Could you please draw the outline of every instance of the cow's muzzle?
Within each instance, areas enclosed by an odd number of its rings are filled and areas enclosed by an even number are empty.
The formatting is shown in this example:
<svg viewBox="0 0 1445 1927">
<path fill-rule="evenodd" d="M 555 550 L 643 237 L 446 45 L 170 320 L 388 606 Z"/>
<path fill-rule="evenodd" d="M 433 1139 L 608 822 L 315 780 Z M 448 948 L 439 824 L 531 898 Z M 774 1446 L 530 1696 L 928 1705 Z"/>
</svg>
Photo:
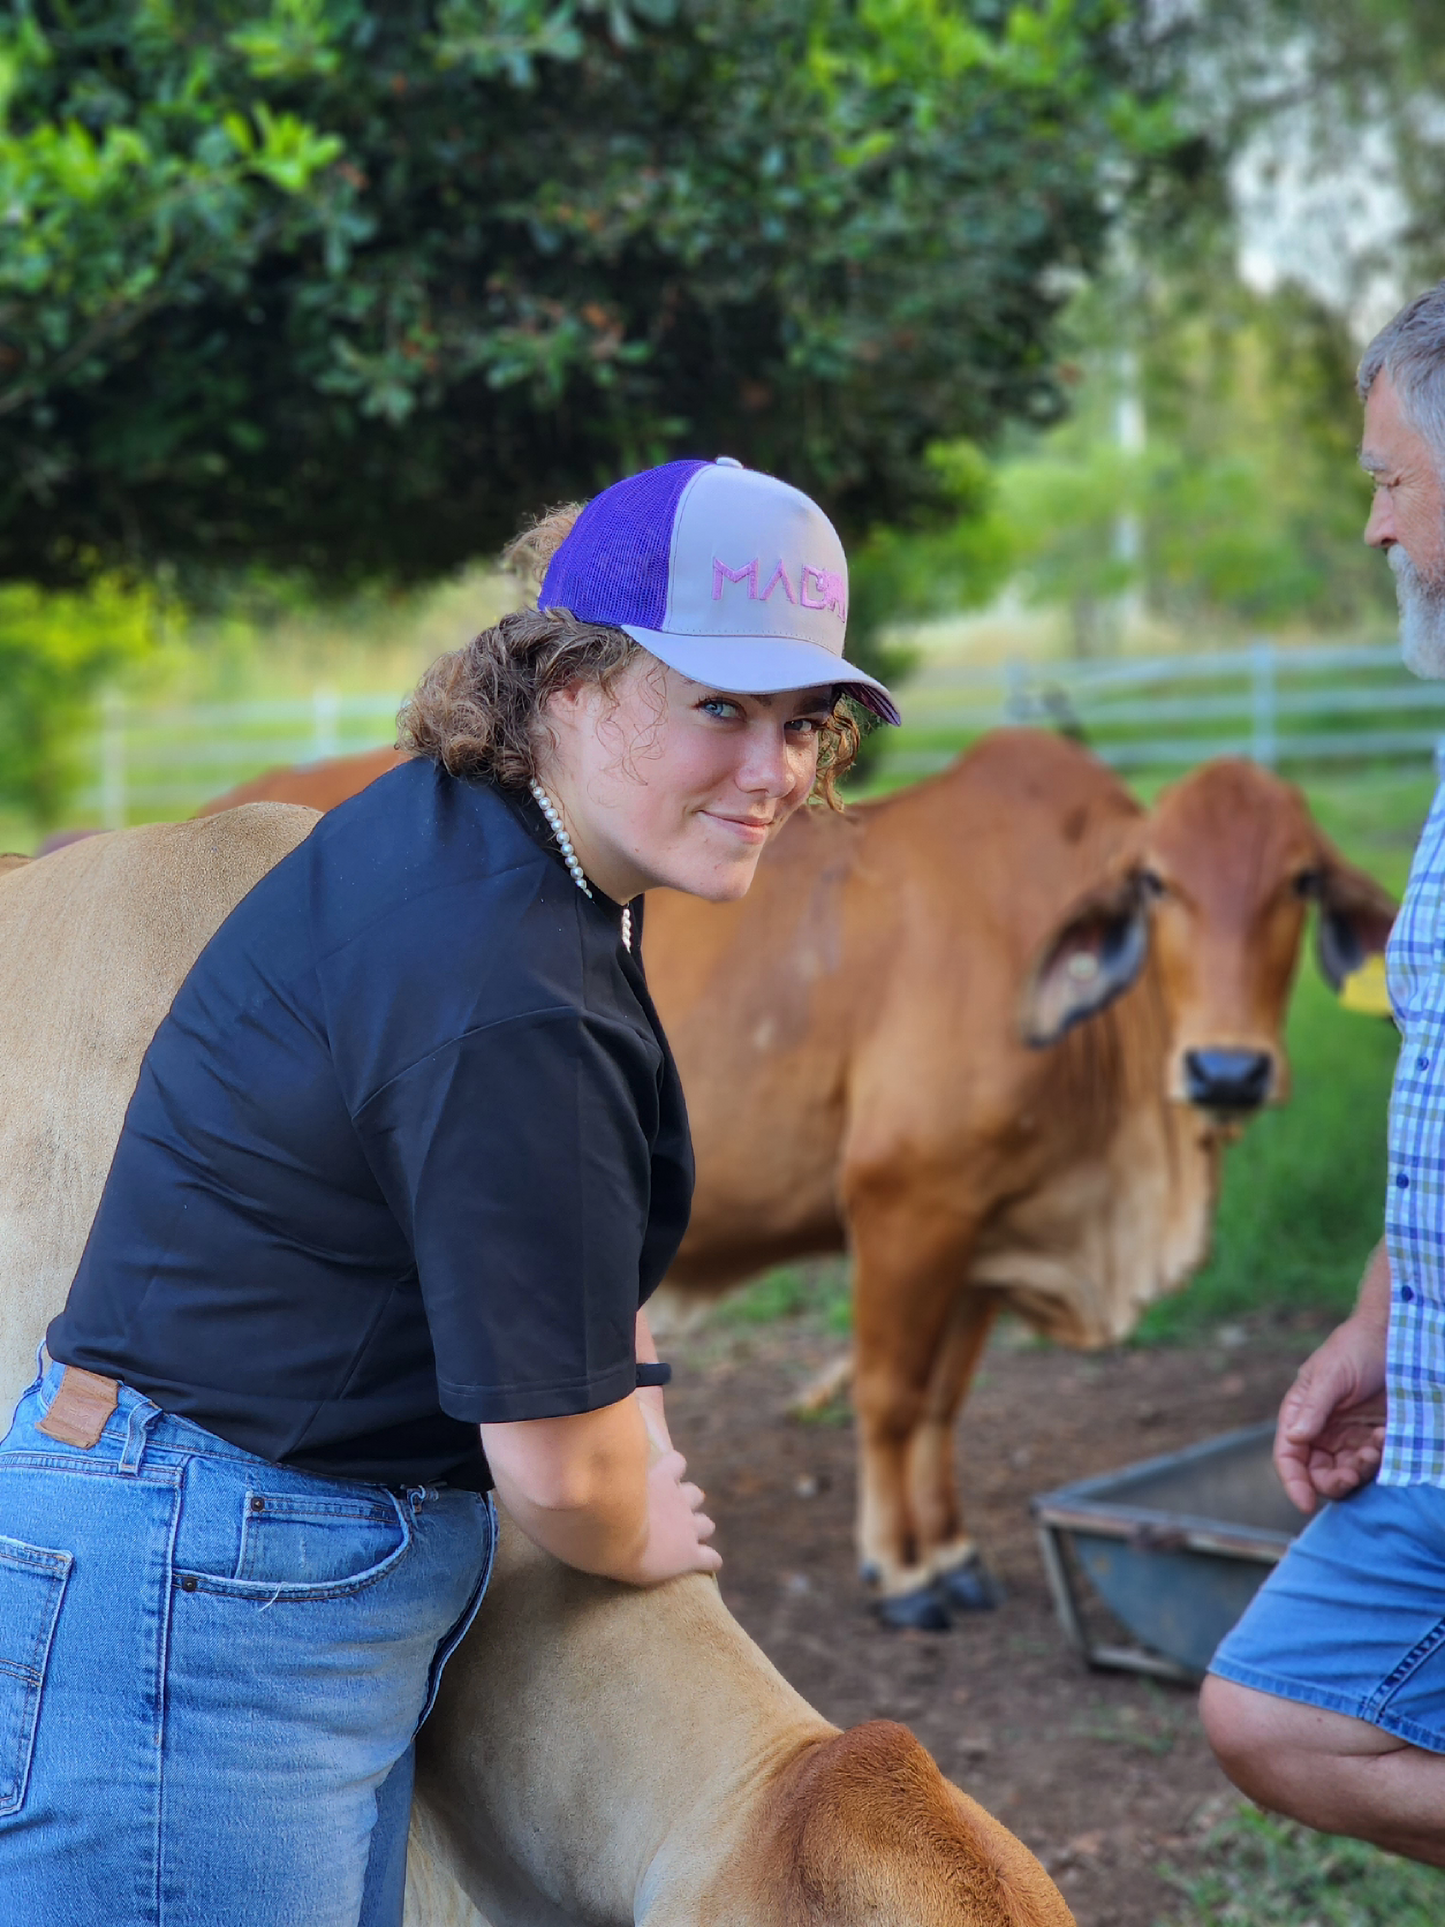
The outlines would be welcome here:
<svg viewBox="0 0 1445 1927">
<path fill-rule="evenodd" d="M 1268 1097 L 1273 1079 L 1274 1061 L 1269 1051 L 1221 1049 L 1197 1049 L 1187 1051 L 1184 1056 L 1185 1090 L 1190 1103 L 1210 1111 L 1243 1112 L 1256 1110 Z"/>
</svg>

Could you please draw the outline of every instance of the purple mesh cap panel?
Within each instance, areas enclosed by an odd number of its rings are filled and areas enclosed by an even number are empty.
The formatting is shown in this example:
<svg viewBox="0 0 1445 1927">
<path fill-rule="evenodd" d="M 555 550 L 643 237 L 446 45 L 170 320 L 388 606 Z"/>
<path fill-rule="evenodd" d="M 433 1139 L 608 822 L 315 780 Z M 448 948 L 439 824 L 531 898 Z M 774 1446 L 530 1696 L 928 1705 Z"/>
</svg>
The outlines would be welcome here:
<svg viewBox="0 0 1445 1927">
<path fill-rule="evenodd" d="M 678 460 L 618 482 L 590 501 L 551 561 L 539 593 L 538 608 L 565 608 L 581 620 L 612 625 L 629 624 L 660 630 L 666 619 L 673 528 L 678 502 L 691 477 L 710 464 L 700 460 Z"/>
</svg>

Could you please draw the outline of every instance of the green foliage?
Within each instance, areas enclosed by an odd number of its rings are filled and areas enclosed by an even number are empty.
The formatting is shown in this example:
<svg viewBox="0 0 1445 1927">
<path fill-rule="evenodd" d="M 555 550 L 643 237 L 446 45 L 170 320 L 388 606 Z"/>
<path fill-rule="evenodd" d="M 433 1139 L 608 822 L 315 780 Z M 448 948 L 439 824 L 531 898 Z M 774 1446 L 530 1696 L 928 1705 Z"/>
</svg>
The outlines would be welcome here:
<svg viewBox="0 0 1445 1927">
<path fill-rule="evenodd" d="M 1295 288 L 1265 299 L 1226 281 L 1158 278 L 1135 299 L 1126 324 L 1118 309 L 1121 291 L 1087 296 L 1072 319 L 1082 383 L 1074 417 L 1000 467 L 997 506 L 1035 600 L 1085 609 L 1131 589 L 1140 589 L 1155 612 L 1189 626 L 1204 618 L 1225 626 L 1362 625 L 1382 618 L 1394 604 L 1389 577 L 1359 541 L 1370 502 L 1367 482 L 1357 465 L 1358 407 L 1353 394 L 1353 349 L 1342 324 Z M 1120 448 L 1113 419 L 1121 381 L 1120 342 L 1134 343 L 1135 380 L 1149 430 L 1142 453 Z M 1138 523 L 1137 556 L 1122 553 L 1115 537 L 1120 516 L 1128 514 Z"/>
<path fill-rule="evenodd" d="M 947 511 L 947 489 L 926 448 L 1058 412 L 1048 336 L 1062 297 L 1049 272 L 1093 265 L 1122 187 L 1168 155 L 1174 136 L 1164 93 L 1149 73 L 1140 14 L 1124 0 L 857 0 L 288 0 L 17 0 L 0 40 L 0 573 L 73 581 L 100 567 L 173 561 L 193 572 L 256 564 L 332 582 L 376 574 L 427 578 L 498 543 L 527 511 L 676 452 L 729 450 L 815 490 L 852 537 L 886 521 L 919 528 Z"/>
<path fill-rule="evenodd" d="M 1436 1927 L 1445 1914 L 1445 1875 L 1352 1840 L 1322 1835 L 1250 1808 L 1243 1808 L 1214 1830 L 1205 1844 L 1209 1864 L 1204 1874 L 1171 1876 L 1189 1905 L 1169 1927 L 1386 1927 Z"/>
<path fill-rule="evenodd" d="M 967 437 L 929 444 L 923 457 L 940 501 L 947 504 L 947 515 L 920 528 L 876 525 L 850 553 L 850 632 L 872 638 L 889 625 L 983 605 L 1004 585 L 1015 555 L 1009 529 L 996 511 L 996 485 L 993 467 L 977 444 Z M 913 665 L 909 651 L 894 642 L 877 647 L 878 673 L 898 677 Z"/>
<path fill-rule="evenodd" d="M 66 798 L 80 774 L 76 759 L 77 744 L 98 684 L 150 656 L 156 645 L 157 613 L 155 597 L 102 576 L 81 592 L 47 593 L 28 583 L 0 583 L 0 808 L 9 805 L 45 828 L 58 821 Z"/>
<path fill-rule="evenodd" d="M 1366 187 L 1360 216 L 1343 224 L 1333 252 L 1354 256 L 1325 264 L 1351 297 L 1367 291 L 1372 277 L 1403 278 L 1405 293 L 1423 287 L 1445 272 L 1445 244 L 1438 212 L 1445 199 L 1445 144 L 1439 135 L 1445 96 L 1445 7 L 1440 0 L 1212 0 L 1194 15 L 1197 78 L 1190 110 L 1223 149 L 1236 150 L 1251 136 L 1263 137 L 1266 164 L 1279 160 L 1317 174 L 1334 169 L 1353 188 Z M 1382 184 L 1402 197 L 1405 219 L 1398 232 L 1375 192 Z"/>
</svg>

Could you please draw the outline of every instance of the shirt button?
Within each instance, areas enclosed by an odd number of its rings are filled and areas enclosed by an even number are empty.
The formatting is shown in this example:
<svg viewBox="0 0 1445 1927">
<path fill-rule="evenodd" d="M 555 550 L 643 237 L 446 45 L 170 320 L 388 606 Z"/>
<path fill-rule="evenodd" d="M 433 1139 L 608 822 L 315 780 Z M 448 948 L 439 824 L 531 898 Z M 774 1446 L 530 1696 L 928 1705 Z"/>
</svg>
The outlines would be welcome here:
<svg viewBox="0 0 1445 1927">
<path fill-rule="evenodd" d="M 1417 1069 L 1422 1072 L 1429 1070 L 1430 1060 L 1428 1056 L 1422 1055 L 1417 1058 Z"/>
<path fill-rule="evenodd" d="M 1399 1296 L 1402 1301 L 1407 1304 L 1413 1302 L 1415 1295 L 1412 1288 L 1408 1286 L 1404 1286 L 1400 1290 Z"/>
<path fill-rule="evenodd" d="M 1396 1187 L 1402 1190 L 1409 1189 L 1409 1177 L 1404 1173 L 1398 1173 L 1395 1179 Z"/>
<path fill-rule="evenodd" d="M 198 1589 L 198 1580 L 194 1575 L 186 1574 L 180 1579 L 180 1586 L 182 1590 L 192 1594 Z"/>
</svg>

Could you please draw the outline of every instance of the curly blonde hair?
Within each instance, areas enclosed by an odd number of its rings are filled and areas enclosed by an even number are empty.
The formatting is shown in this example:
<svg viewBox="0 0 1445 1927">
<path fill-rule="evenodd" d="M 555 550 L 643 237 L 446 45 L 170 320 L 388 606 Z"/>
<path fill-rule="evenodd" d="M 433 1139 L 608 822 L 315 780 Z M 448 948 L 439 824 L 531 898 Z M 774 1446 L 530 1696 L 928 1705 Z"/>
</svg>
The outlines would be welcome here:
<svg viewBox="0 0 1445 1927">
<path fill-rule="evenodd" d="M 507 614 L 461 649 L 439 657 L 424 674 L 399 714 L 399 746 L 437 762 L 455 776 L 486 777 L 507 788 L 524 788 L 536 775 L 546 734 L 544 711 L 551 696 L 580 682 L 608 688 L 642 648 L 620 628 L 583 621 L 564 610 L 530 608 Z M 812 797 L 841 810 L 837 786 L 856 758 L 862 735 L 861 712 L 841 694 L 820 731 L 818 769 Z M 551 559 L 574 526 L 583 504 L 554 507 L 516 537 L 503 552 L 502 563 L 534 594 Z"/>
</svg>

